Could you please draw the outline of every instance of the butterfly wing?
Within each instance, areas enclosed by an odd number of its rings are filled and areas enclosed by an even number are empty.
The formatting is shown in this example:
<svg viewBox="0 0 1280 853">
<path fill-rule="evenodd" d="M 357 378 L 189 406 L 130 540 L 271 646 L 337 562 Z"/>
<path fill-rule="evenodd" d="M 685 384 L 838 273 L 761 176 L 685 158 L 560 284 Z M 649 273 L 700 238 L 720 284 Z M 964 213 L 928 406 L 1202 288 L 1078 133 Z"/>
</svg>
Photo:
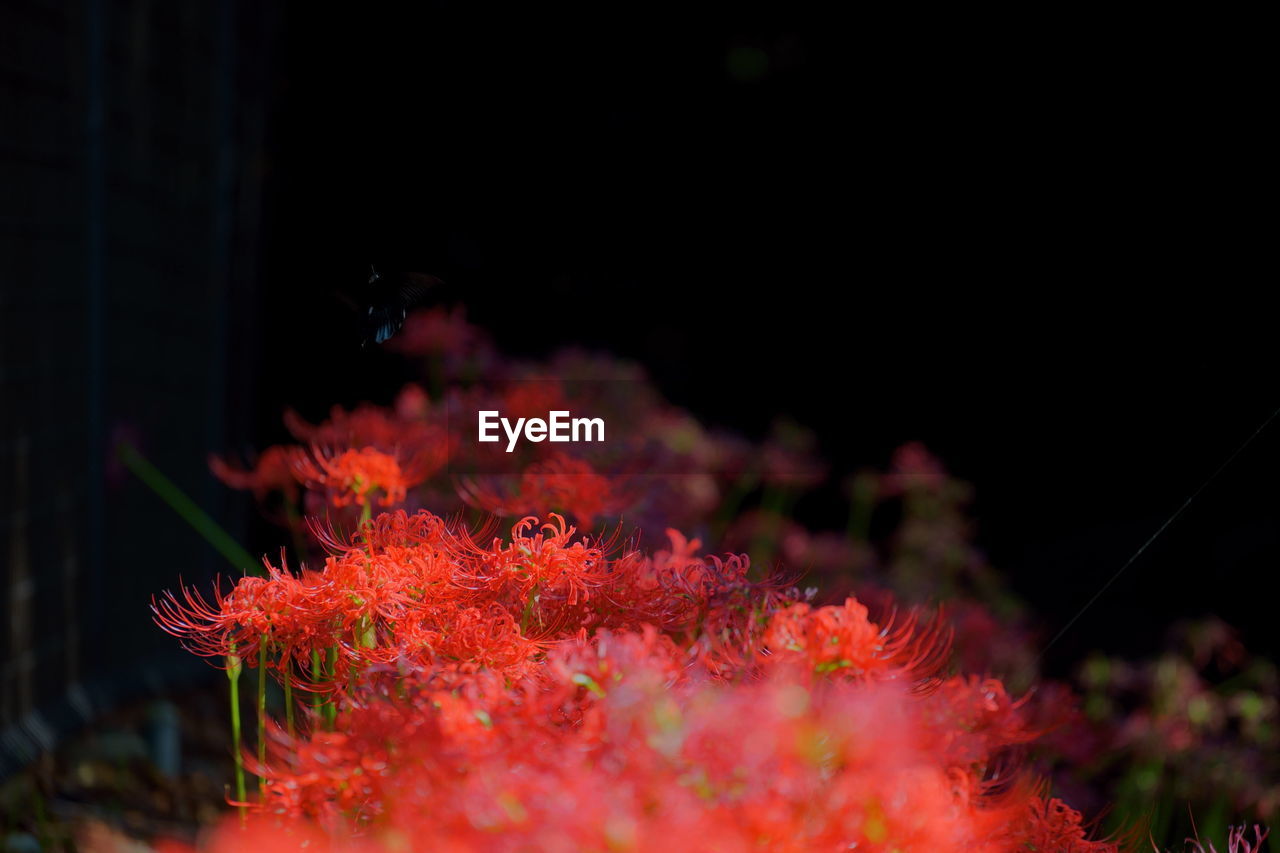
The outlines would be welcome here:
<svg viewBox="0 0 1280 853">
<path fill-rule="evenodd" d="M 368 309 L 365 326 L 365 342 L 383 343 L 391 337 L 403 326 L 405 315 L 403 311 L 392 307 L 372 305 Z"/>
<path fill-rule="evenodd" d="M 406 273 L 401 276 L 397 286 L 397 300 L 402 308 L 407 312 L 423 302 L 431 290 L 440 286 L 442 282 L 433 276 L 417 273 Z"/>
<path fill-rule="evenodd" d="M 416 273 L 401 273 L 393 275 L 379 277 L 373 284 L 365 320 L 365 343 L 373 342 L 380 344 L 391 338 L 402 328 L 409 311 L 421 304 L 429 294 L 431 289 L 441 284 L 440 280 L 432 276 Z"/>
</svg>

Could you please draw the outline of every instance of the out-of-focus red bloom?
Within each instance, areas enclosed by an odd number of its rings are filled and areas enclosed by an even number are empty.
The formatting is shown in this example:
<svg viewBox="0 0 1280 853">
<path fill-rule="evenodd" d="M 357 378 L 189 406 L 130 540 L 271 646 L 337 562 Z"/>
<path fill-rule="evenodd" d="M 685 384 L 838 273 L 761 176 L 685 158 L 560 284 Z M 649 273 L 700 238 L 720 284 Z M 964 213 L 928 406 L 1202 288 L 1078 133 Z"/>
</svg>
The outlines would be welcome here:
<svg viewBox="0 0 1280 853">
<path fill-rule="evenodd" d="M 307 446 L 275 446 L 264 452 L 252 470 L 240 470 L 221 458 L 211 457 L 210 466 L 216 476 L 234 488 L 250 489 L 264 505 L 271 493 L 280 492 L 286 500 L 280 520 L 300 533 L 298 511 L 319 513 L 328 507 L 361 506 L 373 503 L 386 506 L 405 502 L 408 490 L 432 477 L 444 466 L 448 455 L 448 435 L 425 395 L 406 390 L 403 400 L 403 416 L 389 409 L 364 405 L 350 411 L 335 406 L 329 420 L 314 426 L 291 411 L 285 412 L 286 427 Z M 299 503 L 301 487 L 307 487 L 306 502 Z"/>
<path fill-rule="evenodd" d="M 726 531 L 722 541 L 726 547 L 735 550 L 747 550 L 761 546 L 773 546 L 776 560 L 823 582 L 824 587 L 843 581 L 847 583 L 854 577 L 864 573 L 875 564 L 875 553 L 864 543 L 855 542 L 845 535 L 828 532 L 813 533 L 794 521 L 779 514 L 756 509 L 742 513 Z"/>
<path fill-rule="evenodd" d="M 467 322 L 463 305 L 451 307 L 438 306 L 415 312 L 407 318 L 401 331 L 386 344 L 388 348 L 409 355 L 421 356 L 465 353 L 487 340 L 479 328 Z"/>
<path fill-rule="evenodd" d="M 362 405 L 351 411 L 335 406 L 331 411 L 329 419 L 317 425 L 310 424 L 293 411 L 286 411 L 284 418 L 286 427 L 300 441 L 324 447 L 362 449 L 367 447 L 386 453 L 398 453 L 406 457 L 420 455 L 443 442 L 443 434 L 440 425 L 426 420 L 421 417 L 401 418 L 395 410 L 369 405 Z M 423 413 L 431 412 L 430 405 L 424 396 L 417 401 L 426 409 Z"/>
<path fill-rule="evenodd" d="M 881 479 L 881 489 L 885 495 L 893 496 L 916 490 L 927 491 L 935 490 L 948 482 L 947 474 L 941 463 L 920 442 L 912 442 L 899 447 L 893 454 L 890 472 Z"/>
<path fill-rule="evenodd" d="M 394 406 L 396 416 L 404 422 L 425 421 L 431 411 L 431 401 L 425 391 L 418 385 L 411 383 L 404 386 L 397 395 Z"/>
<path fill-rule="evenodd" d="M 1079 814 L 1023 784 L 992 794 L 975 772 L 953 764 L 933 747 L 942 734 L 920 709 L 920 699 L 899 685 L 835 681 L 807 684 L 782 677 L 729 685 L 688 678 L 679 663 L 680 649 L 654 628 L 569 639 L 550 651 L 537 683 L 507 687 L 480 672 L 473 681 L 441 680 L 436 686 L 424 672 L 403 676 L 395 690 L 375 691 L 340 713 L 336 732 L 320 732 L 291 747 L 282 739 L 266 771 L 270 779 L 262 814 L 275 816 L 299 844 L 299 816 L 316 821 L 340 841 L 357 829 L 368 850 L 401 850 L 406 839 L 425 849 L 548 850 L 623 849 L 808 851 L 825 849 L 920 850 L 932 853 L 1116 852 L 1117 844 L 1089 840 Z M 232 818 L 209 848 L 218 853 L 259 835 L 234 833 Z"/>
<path fill-rule="evenodd" d="M 294 474 L 290 449 L 282 446 L 273 446 L 262 452 L 252 468 L 247 470 L 234 467 L 226 460 L 217 456 L 209 456 L 210 469 L 217 478 L 232 488 L 252 491 L 256 499 L 263 501 L 271 492 L 280 492 L 291 502 L 297 502 L 299 486 Z"/>
<path fill-rule="evenodd" d="M 492 476 L 472 479 L 459 484 L 460 493 L 469 504 L 490 513 L 502 516 L 522 516 L 548 509 L 571 517 L 584 528 L 591 528 L 599 517 L 617 515 L 627 505 L 628 495 L 620 480 L 597 473 L 586 461 L 558 453 L 549 458 L 529 465 L 513 485 L 510 477 Z"/>
<path fill-rule="evenodd" d="M 268 564 L 268 578 L 245 578 L 209 603 L 190 593 L 157 602 L 157 620 L 201 655 L 240 654 L 248 666 L 262 647 L 278 676 L 331 696 L 338 711 L 333 731 L 314 728 L 293 739 L 277 732 L 264 767 L 250 757 L 250 769 L 268 779 L 262 815 L 280 815 L 282 836 L 259 839 L 265 845 L 305 840 L 309 823 L 374 850 L 400 850 L 406 838 L 431 849 L 556 850 L 605 849 L 837 849 L 1015 852 L 1030 849 L 1114 853 L 1116 845 L 1089 841 L 1078 815 L 1027 784 L 990 782 L 1006 751 L 1033 738 L 1034 728 L 997 680 L 952 679 L 930 694 L 921 690 L 946 648 L 946 633 L 935 624 L 876 622 L 855 598 L 838 607 L 810 608 L 779 581 L 749 581 L 746 558 L 700 556 L 698 542 L 669 530 L 670 549 L 649 555 L 582 537 L 560 517 L 521 519 L 505 541 L 423 512 L 380 514 L 348 539 L 322 532 L 331 553 L 322 571 L 296 575 Z M 311 651 L 323 652 L 328 668 L 319 681 L 305 677 Z M 211 849 L 228 850 L 246 838 L 227 827 Z"/>
</svg>

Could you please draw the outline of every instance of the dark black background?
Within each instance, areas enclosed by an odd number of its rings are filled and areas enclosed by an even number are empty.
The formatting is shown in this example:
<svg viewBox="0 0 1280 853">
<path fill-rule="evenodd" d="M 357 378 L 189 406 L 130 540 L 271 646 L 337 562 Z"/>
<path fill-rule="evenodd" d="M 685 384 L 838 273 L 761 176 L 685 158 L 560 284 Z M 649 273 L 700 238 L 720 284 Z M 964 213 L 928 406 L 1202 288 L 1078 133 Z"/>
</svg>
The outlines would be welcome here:
<svg viewBox="0 0 1280 853">
<path fill-rule="evenodd" d="M 386 401 L 401 378 L 393 357 L 357 349 L 331 291 L 360 282 L 369 262 L 441 275 L 505 352 L 535 354 L 576 343 L 639 359 L 666 393 L 707 420 L 758 436 L 779 412 L 815 428 L 837 474 L 884 463 L 895 445 L 919 438 L 976 487 L 979 542 L 1056 631 L 1279 405 L 1260 213 L 1262 120 L 1250 94 L 1250 54 L 1203 49 L 1218 37 L 1166 39 L 1165 21 L 966 22 L 977 35 L 949 20 L 782 19 L 775 11 L 509 12 L 446 3 L 324 17 L 309 3 L 287 7 L 281 31 L 268 150 L 260 367 L 254 401 L 262 442 L 280 438 L 278 413 L 287 404 L 319 418 L 332 402 Z M 1275 651 L 1271 601 L 1263 594 L 1279 558 L 1280 425 L 1272 425 L 1056 645 L 1049 665 L 1059 670 L 1091 648 L 1150 653 L 1174 620 L 1213 612 L 1242 627 L 1255 649 Z M 812 523 L 839 525 L 843 514 L 833 488 L 800 507 Z"/>
</svg>

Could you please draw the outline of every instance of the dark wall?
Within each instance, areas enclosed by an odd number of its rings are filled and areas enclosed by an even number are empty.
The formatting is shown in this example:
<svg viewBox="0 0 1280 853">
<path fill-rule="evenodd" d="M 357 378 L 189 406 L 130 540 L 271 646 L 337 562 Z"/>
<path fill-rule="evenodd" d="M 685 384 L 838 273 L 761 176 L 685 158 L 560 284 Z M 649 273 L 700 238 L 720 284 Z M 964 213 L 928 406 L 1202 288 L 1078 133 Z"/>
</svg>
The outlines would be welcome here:
<svg viewBox="0 0 1280 853">
<path fill-rule="evenodd" d="M 77 3 L 17 3 L 0 5 L 0 164 L 4 214 L 0 226 L 0 382 L 4 388 L 0 426 L 0 523 L 5 581 L 0 596 L 6 630 L 0 641 L 0 723 L 4 736 L 3 762 L 30 757 L 32 749 L 121 698 L 200 669 L 159 639 L 146 607 L 151 595 L 174 584 L 178 575 L 201 582 L 223 567 L 205 543 L 115 460 L 114 443 L 126 437 L 185 491 L 233 530 L 242 529 L 246 503 L 215 485 L 204 464 L 209 449 L 247 441 L 256 346 L 257 235 L 271 18 L 254 4 L 172 4 L 133 0 L 87 0 Z"/>
</svg>

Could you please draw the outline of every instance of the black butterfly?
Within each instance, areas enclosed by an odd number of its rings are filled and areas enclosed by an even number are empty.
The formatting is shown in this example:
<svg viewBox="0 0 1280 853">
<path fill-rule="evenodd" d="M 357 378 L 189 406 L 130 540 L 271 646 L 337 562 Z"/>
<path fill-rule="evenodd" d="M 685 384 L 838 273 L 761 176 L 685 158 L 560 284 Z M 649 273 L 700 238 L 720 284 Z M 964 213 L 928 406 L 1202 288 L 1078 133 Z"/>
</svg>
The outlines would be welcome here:
<svg viewBox="0 0 1280 853">
<path fill-rule="evenodd" d="M 431 289 L 443 285 L 440 280 L 432 276 L 418 273 L 404 272 L 381 274 L 371 265 L 361 322 L 363 329 L 363 347 L 371 343 L 381 344 L 401 330 L 409 311 L 423 302 Z"/>
</svg>

